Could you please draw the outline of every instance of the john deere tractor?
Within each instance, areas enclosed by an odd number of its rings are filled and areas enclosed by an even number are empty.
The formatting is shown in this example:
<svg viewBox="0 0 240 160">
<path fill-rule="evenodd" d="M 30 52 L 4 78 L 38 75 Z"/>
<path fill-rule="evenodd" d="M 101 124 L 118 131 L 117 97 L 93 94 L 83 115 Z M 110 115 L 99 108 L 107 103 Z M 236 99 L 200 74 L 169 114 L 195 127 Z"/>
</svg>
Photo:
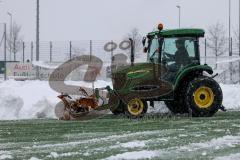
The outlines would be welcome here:
<svg viewBox="0 0 240 160">
<path fill-rule="evenodd" d="M 131 60 L 132 61 L 131 65 L 123 67 L 114 71 L 112 74 L 113 88 L 110 92 L 109 106 L 114 114 L 124 113 L 132 118 L 138 118 L 143 116 L 147 111 L 149 105 L 154 107 L 154 101 L 164 101 L 170 111 L 176 114 L 190 113 L 193 116 L 197 117 L 201 116 L 205 117 L 212 116 L 220 109 L 222 109 L 222 100 L 223 98 L 222 91 L 218 83 L 213 79 L 214 77 L 212 68 L 206 64 L 202 65 L 200 63 L 199 39 L 204 36 L 205 32 L 201 29 L 183 29 L 163 30 L 163 26 L 161 23 L 158 27 L 158 31 L 148 33 L 143 39 L 144 50 L 147 54 L 147 63 L 133 63 L 134 58 L 133 54 Z"/>
</svg>

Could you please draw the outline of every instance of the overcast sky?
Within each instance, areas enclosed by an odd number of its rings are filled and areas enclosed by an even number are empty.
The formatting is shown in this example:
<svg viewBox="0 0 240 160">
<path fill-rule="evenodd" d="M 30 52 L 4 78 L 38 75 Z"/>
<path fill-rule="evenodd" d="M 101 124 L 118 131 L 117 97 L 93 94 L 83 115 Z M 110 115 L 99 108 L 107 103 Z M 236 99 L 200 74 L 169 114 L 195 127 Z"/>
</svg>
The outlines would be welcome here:
<svg viewBox="0 0 240 160">
<path fill-rule="evenodd" d="M 182 17 L 181 26 L 184 27 L 206 28 L 210 25 L 219 21 L 220 22 L 225 24 L 226 29 L 228 29 L 228 0 L 40 0 L 40 40 L 43 41 L 86 40 L 91 39 L 95 40 L 120 39 L 134 27 L 138 27 L 141 33 L 146 33 L 153 30 L 160 21 L 165 25 L 165 28 L 178 28 L 178 10 L 175 5 L 181 5 L 182 11 Z M 24 36 L 24 40 L 29 41 L 35 40 L 36 4 L 36 0 L 1 0 L 0 7 L 0 22 L 5 22 L 10 23 L 10 17 L 5 13 L 12 12 L 14 21 L 15 21 L 22 26 L 22 35 Z M 238 27 L 238 0 L 232 0 L 232 27 L 233 29 Z"/>
</svg>

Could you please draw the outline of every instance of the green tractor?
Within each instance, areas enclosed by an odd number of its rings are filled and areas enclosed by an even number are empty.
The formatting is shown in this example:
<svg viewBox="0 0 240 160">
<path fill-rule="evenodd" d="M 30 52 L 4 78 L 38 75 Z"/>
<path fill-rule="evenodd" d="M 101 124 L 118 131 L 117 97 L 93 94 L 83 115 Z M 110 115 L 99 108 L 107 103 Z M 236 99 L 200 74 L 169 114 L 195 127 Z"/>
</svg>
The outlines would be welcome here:
<svg viewBox="0 0 240 160">
<path fill-rule="evenodd" d="M 173 114 L 190 114 L 195 117 L 206 117 L 213 116 L 219 109 L 223 110 L 222 101 L 223 98 L 222 91 L 218 83 L 213 79 L 214 77 L 212 68 L 206 64 L 202 65 L 200 63 L 199 39 L 204 36 L 205 32 L 201 29 L 183 29 L 163 30 L 163 26 L 161 23 L 158 27 L 158 31 L 148 33 L 147 36 L 143 38 L 144 52 L 147 53 L 147 63 L 133 63 L 134 55 L 131 56 L 131 65 L 129 66 L 122 67 L 112 72 L 113 90 L 110 90 L 110 95 L 109 104 L 111 111 L 115 114 L 123 113 L 132 118 L 142 118 L 147 111 L 149 105 L 154 107 L 154 101 L 164 101 L 166 105 Z"/>
</svg>

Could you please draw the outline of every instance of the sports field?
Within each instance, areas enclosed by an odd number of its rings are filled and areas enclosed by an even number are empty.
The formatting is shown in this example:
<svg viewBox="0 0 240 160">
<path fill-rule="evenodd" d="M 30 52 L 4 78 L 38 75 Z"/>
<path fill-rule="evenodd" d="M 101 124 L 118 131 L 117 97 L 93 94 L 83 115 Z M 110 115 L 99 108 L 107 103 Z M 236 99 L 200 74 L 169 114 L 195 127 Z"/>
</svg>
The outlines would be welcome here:
<svg viewBox="0 0 240 160">
<path fill-rule="evenodd" d="M 160 114 L 148 115 L 144 118 L 140 120 L 130 120 L 120 116 L 108 115 L 104 117 L 87 121 L 61 121 L 52 119 L 32 120 L 6 121 L 0 121 L 0 159 L 68 159 L 159 159 L 240 159 L 240 112 L 236 111 L 229 111 L 227 112 L 218 112 L 215 117 L 209 118 L 192 118 L 181 116 L 175 116 Z"/>
</svg>

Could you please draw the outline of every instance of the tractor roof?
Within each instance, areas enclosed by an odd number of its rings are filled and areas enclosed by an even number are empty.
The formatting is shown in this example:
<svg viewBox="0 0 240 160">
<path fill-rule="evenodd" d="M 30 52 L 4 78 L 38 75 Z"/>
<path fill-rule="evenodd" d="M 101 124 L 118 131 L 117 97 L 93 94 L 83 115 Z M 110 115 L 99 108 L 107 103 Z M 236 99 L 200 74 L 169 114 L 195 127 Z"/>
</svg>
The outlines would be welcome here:
<svg viewBox="0 0 240 160">
<path fill-rule="evenodd" d="M 176 29 L 162 30 L 160 33 L 161 36 L 166 37 L 181 37 L 185 36 L 196 37 L 204 37 L 205 31 L 202 29 L 195 29 L 191 28 L 193 29 Z M 159 32 L 160 31 L 156 31 L 148 33 L 149 36 L 154 36 L 158 34 Z"/>
</svg>

